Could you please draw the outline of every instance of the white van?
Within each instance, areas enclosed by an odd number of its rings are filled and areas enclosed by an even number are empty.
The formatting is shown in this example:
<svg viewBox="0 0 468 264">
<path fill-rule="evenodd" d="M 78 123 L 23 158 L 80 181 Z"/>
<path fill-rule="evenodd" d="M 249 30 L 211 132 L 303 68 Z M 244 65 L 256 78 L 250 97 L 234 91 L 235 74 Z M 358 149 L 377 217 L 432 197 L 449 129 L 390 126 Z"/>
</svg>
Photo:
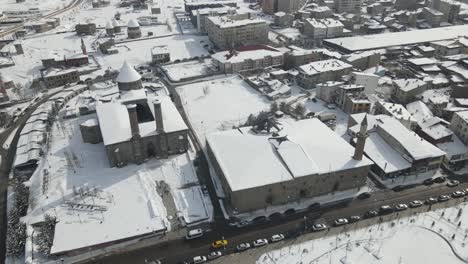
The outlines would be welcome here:
<svg viewBox="0 0 468 264">
<path fill-rule="evenodd" d="M 185 238 L 188 240 L 197 238 L 203 236 L 203 230 L 201 229 L 192 229 L 194 230 L 189 230 Z"/>
</svg>

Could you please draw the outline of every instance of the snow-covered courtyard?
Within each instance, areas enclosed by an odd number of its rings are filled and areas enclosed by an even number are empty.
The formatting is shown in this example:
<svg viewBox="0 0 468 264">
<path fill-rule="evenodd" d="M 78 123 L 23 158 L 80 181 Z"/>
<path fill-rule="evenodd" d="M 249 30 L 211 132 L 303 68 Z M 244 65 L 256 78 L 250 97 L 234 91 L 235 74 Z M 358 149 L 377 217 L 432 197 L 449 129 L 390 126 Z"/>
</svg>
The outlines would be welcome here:
<svg viewBox="0 0 468 264">
<path fill-rule="evenodd" d="M 195 83 L 178 87 L 177 90 L 179 92 L 184 108 L 201 143 L 204 144 L 206 135 L 212 132 L 231 129 L 244 123 L 250 114 L 257 114 L 263 110 L 268 110 L 270 106 L 270 102 L 264 97 L 250 86 L 238 76 L 229 75 L 225 77 L 215 78 L 211 80 Z"/>
</svg>

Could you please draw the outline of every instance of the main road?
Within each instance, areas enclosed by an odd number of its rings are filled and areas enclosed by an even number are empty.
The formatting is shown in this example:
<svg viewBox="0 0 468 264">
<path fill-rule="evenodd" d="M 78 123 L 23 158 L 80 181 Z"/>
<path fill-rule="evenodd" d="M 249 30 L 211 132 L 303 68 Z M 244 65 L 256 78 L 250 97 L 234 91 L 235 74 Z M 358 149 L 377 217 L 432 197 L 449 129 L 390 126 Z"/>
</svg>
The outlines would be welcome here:
<svg viewBox="0 0 468 264">
<path fill-rule="evenodd" d="M 281 233 L 285 234 L 287 238 L 295 238 L 306 230 L 306 226 L 310 227 L 314 223 L 325 223 L 329 226 L 332 226 L 334 220 L 341 217 L 347 217 L 355 215 L 363 215 L 370 210 L 377 209 L 383 205 L 394 205 L 400 203 L 408 203 L 414 200 L 424 200 L 430 197 L 436 197 L 442 194 L 449 194 L 457 189 L 468 188 L 468 184 L 463 184 L 456 188 L 450 188 L 441 183 L 430 187 L 422 186 L 400 192 L 396 192 L 389 190 L 379 191 L 373 194 L 371 198 L 364 200 L 355 199 L 350 202 L 327 207 L 320 210 L 311 210 L 277 218 L 260 223 L 255 223 L 250 226 L 242 228 L 229 227 L 217 228 L 207 233 L 200 239 L 187 241 L 183 239 L 174 240 L 162 243 L 158 245 L 116 255 L 107 256 L 88 263 L 106 264 L 145 263 L 146 260 L 162 259 L 164 263 L 177 263 L 198 255 L 207 255 L 210 251 L 210 243 L 218 239 L 224 238 L 228 240 L 229 244 L 227 248 L 223 250 L 223 254 L 230 254 L 235 252 L 235 246 L 243 242 L 251 242 L 259 238 L 269 238 L 274 234 Z M 429 210 L 432 208 L 426 205 L 422 208 L 418 209 L 419 212 Z M 465 198 L 461 198 L 456 201 L 452 198 L 453 202 L 460 202 L 465 200 Z M 441 203 L 433 206 L 436 207 L 445 206 Z M 374 222 L 369 221 L 368 224 L 373 224 Z M 352 228 L 353 224 L 348 227 Z"/>
</svg>

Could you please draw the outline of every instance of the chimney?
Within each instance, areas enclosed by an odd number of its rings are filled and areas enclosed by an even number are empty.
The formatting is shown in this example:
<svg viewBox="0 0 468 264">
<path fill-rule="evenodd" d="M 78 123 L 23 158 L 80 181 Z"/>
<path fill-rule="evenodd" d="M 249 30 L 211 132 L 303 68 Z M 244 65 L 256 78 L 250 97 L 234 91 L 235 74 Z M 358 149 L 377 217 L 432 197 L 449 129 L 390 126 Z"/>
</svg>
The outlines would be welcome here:
<svg viewBox="0 0 468 264">
<path fill-rule="evenodd" d="M 164 125 L 163 121 L 161 105 L 161 101 L 158 99 L 157 99 L 153 101 L 154 109 L 154 116 L 156 124 L 156 131 L 161 133 L 164 132 Z"/>
<path fill-rule="evenodd" d="M 136 104 L 131 104 L 126 106 L 129 116 L 131 131 L 132 137 L 137 136 L 139 136 L 139 127 L 137 113 L 136 108 Z"/>
</svg>

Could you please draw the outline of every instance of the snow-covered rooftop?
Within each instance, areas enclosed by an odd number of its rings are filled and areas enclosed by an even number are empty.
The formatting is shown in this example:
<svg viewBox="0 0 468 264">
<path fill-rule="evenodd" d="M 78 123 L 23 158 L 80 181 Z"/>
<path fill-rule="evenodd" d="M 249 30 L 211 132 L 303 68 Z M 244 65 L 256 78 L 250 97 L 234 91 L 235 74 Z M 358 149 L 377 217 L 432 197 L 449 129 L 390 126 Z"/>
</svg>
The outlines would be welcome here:
<svg viewBox="0 0 468 264">
<path fill-rule="evenodd" d="M 365 153 L 375 162 L 377 166 L 385 171 L 385 173 L 390 173 L 410 168 L 412 164 L 406 160 L 393 148 L 377 133 L 370 133 L 370 134 L 366 141 L 365 146 Z"/>
<path fill-rule="evenodd" d="M 140 26 L 136 19 L 132 19 L 128 22 L 127 27 L 130 28 L 139 28 Z"/>
<path fill-rule="evenodd" d="M 305 74 L 312 75 L 330 71 L 337 71 L 348 68 L 352 68 L 352 65 L 349 64 L 345 62 L 335 59 L 330 59 L 328 60 L 318 61 L 312 62 L 308 64 L 300 66 L 299 69 L 305 73 Z"/>
<path fill-rule="evenodd" d="M 432 138 L 432 139 L 436 140 L 453 135 L 453 132 L 448 128 L 442 124 L 440 123 L 439 123 L 432 126 L 429 126 L 422 129 L 422 131 Z"/>
<path fill-rule="evenodd" d="M 129 83 L 137 81 L 141 79 L 141 76 L 126 60 L 120 70 L 119 74 L 116 79 L 117 82 L 124 83 Z"/>
<path fill-rule="evenodd" d="M 416 119 L 418 123 L 421 123 L 428 119 L 433 117 L 433 114 L 427 105 L 423 102 L 419 100 L 415 101 L 406 105 L 406 108 L 411 115 Z"/>
<path fill-rule="evenodd" d="M 441 156 L 445 154 L 445 153 L 425 140 L 420 137 L 415 133 L 405 128 L 398 120 L 394 119 L 388 119 L 379 126 L 383 129 L 404 147 L 414 160 L 418 160 L 428 158 L 433 158 Z"/>
<path fill-rule="evenodd" d="M 227 16 L 213 16 L 207 18 L 214 24 L 220 28 L 225 28 L 240 27 L 248 25 L 257 24 L 265 24 L 266 26 L 266 22 L 264 20 L 256 18 L 254 19 L 238 19 L 240 20 L 228 18 Z"/>
<path fill-rule="evenodd" d="M 354 148 L 347 142 L 316 118 L 292 122 L 282 121 L 283 129 L 280 133 L 287 135 L 287 141 L 279 142 L 267 135 L 258 135 L 246 134 L 238 130 L 234 130 L 213 133 L 207 136 L 207 141 L 217 160 L 230 186 L 233 191 L 252 188 L 289 180 L 299 177 L 309 176 L 371 165 L 371 161 L 365 157 L 360 161 L 352 159 Z"/>
<path fill-rule="evenodd" d="M 109 145 L 130 140 L 132 136 L 130 122 L 128 112 L 126 106 L 120 102 L 111 102 L 107 103 L 97 104 L 96 109 L 97 114 L 103 139 L 105 145 Z M 163 96 L 157 97 L 149 96 L 147 99 L 147 103 L 154 117 L 154 108 L 153 101 L 159 99 L 161 103 L 161 108 L 164 125 L 164 132 L 168 133 L 187 129 L 187 127 L 181 116 L 168 96 Z M 155 120 L 150 122 L 140 123 L 140 135 L 143 137 L 155 134 L 157 129 Z"/>
<path fill-rule="evenodd" d="M 248 59 L 255 60 L 262 59 L 268 56 L 276 57 L 278 56 L 282 56 L 282 52 L 272 49 L 265 49 L 261 49 L 242 51 L 224 51 L 213 54 L 212 57 L 213 59 L 218 61 L 221 63 L 231 62 L 232 63 L 237 63 L 242 62 Z"/>
<path fill-rule="evenodd" d="M 402 119 L 407 120 L 416 121 L 412 116 L 412 115 L 403 105 L 399 104 L 392 103 L 388 102 L 379 101 L 378 103 L 388 112 L 393 116 L 398 119 Z"/>
<path fill-rule="evenodd" d="M 324 40 L 324 43 L 328 43 L 336 46 L 340 46 L 349 51 L 369 50 L 397 46 L 401 46 L 435 41 L 453 39 L 468 34 L 468 25 L 461 25 L 457 26 L 453 26 L 419 30 L 401 32 L 377 34 L 352 37 L 346 37 Z"/>
<path fill-rule="evenodd" d="M 396 86 L 401 90 L 407 92 L 417 88 L 425 85 L 426 84 L 424 81 L 417 79 L 398 79 L 393 81 Z"/>
</svg>

